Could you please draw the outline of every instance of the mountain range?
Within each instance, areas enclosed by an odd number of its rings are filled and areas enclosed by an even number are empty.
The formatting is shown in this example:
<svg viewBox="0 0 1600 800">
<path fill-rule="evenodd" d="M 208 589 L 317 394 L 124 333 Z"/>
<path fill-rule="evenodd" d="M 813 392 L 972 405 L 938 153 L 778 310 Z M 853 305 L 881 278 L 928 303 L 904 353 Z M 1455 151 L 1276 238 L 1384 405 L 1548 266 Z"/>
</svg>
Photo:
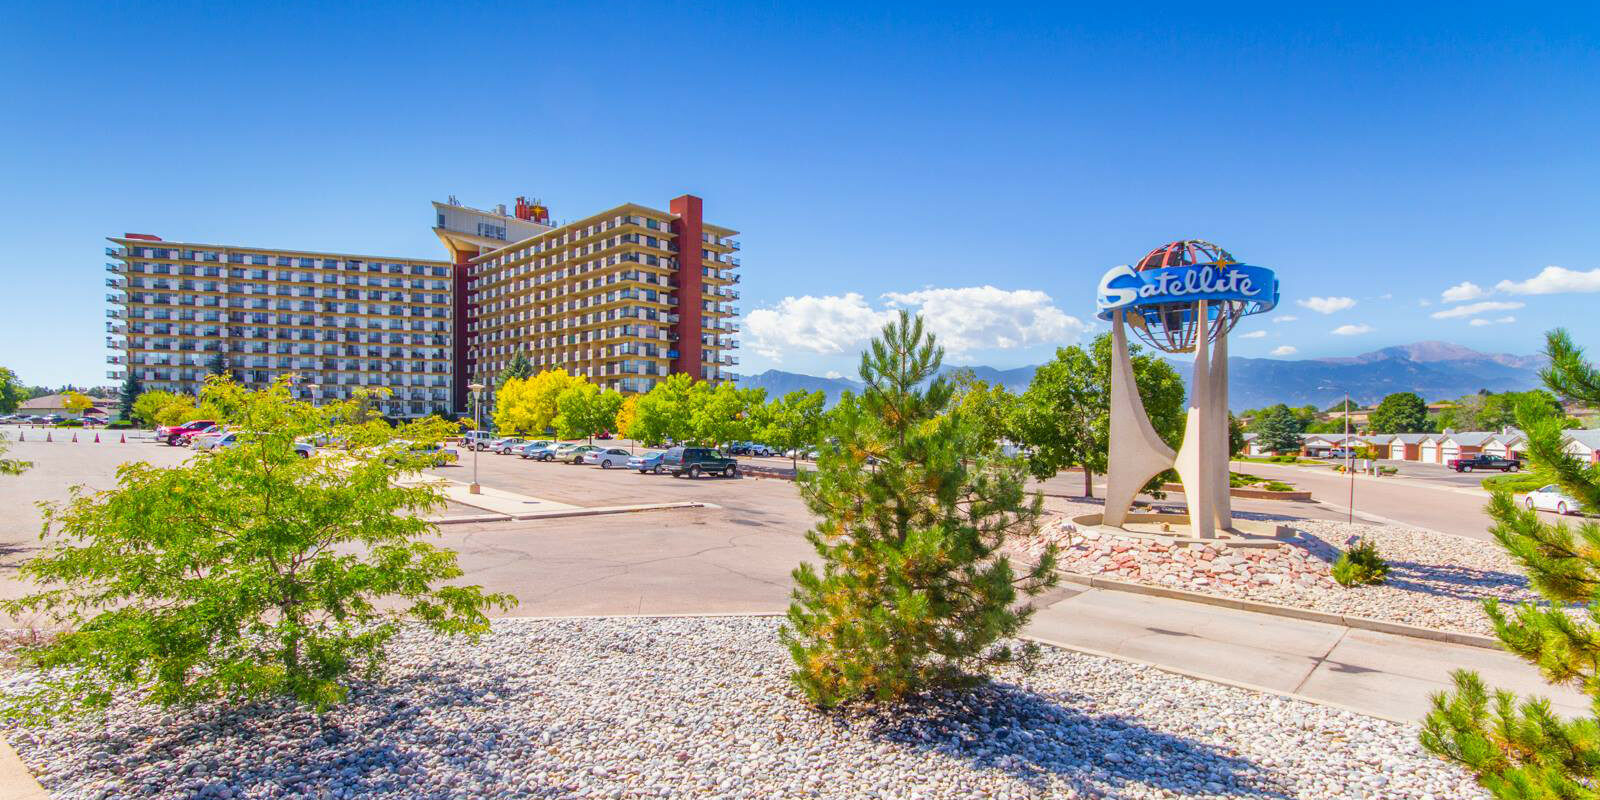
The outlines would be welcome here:
<svg viewBox="0 0 1600 800">
<path fill-rule="evenodd" d="M 1496 392 L 1528 390 L 1542 385 L 1537 371 L 1545 365 L 1545 357 L 1482 353 L 1460 345 L 1439 341 L 1426 341 L 1376 350 L 1355 356 L 1297 360 L 1230 357 L 1230 405 L 1235 411 L 1283 402 L 1292 406 L 1315 405 L 1323 408 L 1342 399 L 1346 393 L 1359 404 L 1370 405 L 1397 391 L 1414 391 L 1429 401 L 1451 399 L 1485 389 Z M 742 386 L 765 388 L 770 397 L 798 389 L 825 391 L 831 405 L 843 390 L 859 391 L 862 385 L 853 379 L 822 377 L 772 370 L 743 378 Z M 1037 365 L 1002 370 L 986 366 L 946 367 L 944 373 L 967 369 L 991 384 L 998 383 L 1017 393 L 1027 388 Z M 1190 361 L 1167 359 L 1187 383 L 1192 371 Z"/>
</svg>

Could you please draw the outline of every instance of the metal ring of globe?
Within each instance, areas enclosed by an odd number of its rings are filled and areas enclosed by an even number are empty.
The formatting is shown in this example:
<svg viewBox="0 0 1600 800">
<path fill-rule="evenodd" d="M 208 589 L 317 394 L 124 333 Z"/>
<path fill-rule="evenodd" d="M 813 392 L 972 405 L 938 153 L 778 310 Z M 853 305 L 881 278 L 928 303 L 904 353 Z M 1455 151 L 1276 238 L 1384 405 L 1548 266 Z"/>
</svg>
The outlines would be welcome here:
<svg viewBox="0 0 1600 800">
<path fill-rule="evenodd" d="M 1219 245 L 1202 240 L 1180 240 L 1156 248 L 1137 262 L 1137 267 L 1126 265 L 1111 268 L 1102 278 L 1097 298 L 1098 318 L 1109 321 L 1116 310 L 1126 310 L 1126 318 L 1135 335 L 1154 348 L 1169 353 L 1192 352 L 1202 331 L 1209 342 L 1229 333 L 1242 317 L 1271 310 L 1278 303 L 1278 282 L 1272 269 L 1241 263 Z M 1206 301 L 1203 325 L 1199 315 L 1202 300 Z"/>
</svg>

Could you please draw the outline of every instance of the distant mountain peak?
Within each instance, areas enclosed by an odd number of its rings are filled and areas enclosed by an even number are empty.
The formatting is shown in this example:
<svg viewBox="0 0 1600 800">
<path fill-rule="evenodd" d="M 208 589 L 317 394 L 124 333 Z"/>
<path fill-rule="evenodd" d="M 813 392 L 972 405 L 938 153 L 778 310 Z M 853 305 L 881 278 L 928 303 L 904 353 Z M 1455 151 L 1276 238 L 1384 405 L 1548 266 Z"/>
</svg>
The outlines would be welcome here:
<svg viewBox="0 0 1600 800">
<path fill-rule="evenodd" d="M 1524 368 L 1535 368 L 1543 365 L 1543 356 L 1521 356 L 1509 354 L 1494 354 L 1484 353 L 1459 344 L 1436 340 L 1428 340 L 1409 344 L 1388 347 L 1351 357 L 1332 357 L 1314 360 L 1322 363 L 1335 364 L 1369 364 L 1390 360 L 1405 360 L 1420 364 L 1437 364 L 1451 362 L 1476 362 L 1487 361 L 1511 367 Z"/>
</svg>

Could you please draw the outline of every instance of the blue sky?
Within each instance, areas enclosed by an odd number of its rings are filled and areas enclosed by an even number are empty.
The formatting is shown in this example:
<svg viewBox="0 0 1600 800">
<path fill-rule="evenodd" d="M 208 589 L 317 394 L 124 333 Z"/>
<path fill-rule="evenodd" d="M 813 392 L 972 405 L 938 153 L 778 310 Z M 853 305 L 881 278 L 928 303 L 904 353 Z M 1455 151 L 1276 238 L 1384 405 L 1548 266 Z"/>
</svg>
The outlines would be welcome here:
<svg viewBox="0 0 1600 800">
<path fill-rule="evenodd" d="M 608 4 L 493 5 L 182 4 L 27 5 L 10 8 L 0 58 L 1 207 L 0 362 L 34 383 L 105 383 L 103 236 L 134 231 L 193 241 L 441 258 L 427 202 L 450 194 L 482 208 L 527 194 L 545 198 L 558 218 L 576 218 L 629 200 L 659 207 L 685 191 L 703 196 L 708 219 L 743 231 L 742 371 L 852 372 L 862 337 L 893 307 L 922 309 L 954 349 L 950 361 L 1012 367 L 1047 359 L 1054 346 L 1091 333 L 1098 275 L 1172 238 L 1205 237 L 1280 273 L 1284 301 L 1272 319 L 1245 322 L 1233 353 L 1302 359 L 1437 338 L 1491 351 L 1532 353 L 1546 328 L 1566 324 L 1585 342 L 1600 335 L 1593 304 L 1600 296 L 1600 12 L 1595 4 L 1381 4 L 1283 13 L 1286 4 L 1093 4 L 1079 8 L 1001 4 Z"/>
</svg>

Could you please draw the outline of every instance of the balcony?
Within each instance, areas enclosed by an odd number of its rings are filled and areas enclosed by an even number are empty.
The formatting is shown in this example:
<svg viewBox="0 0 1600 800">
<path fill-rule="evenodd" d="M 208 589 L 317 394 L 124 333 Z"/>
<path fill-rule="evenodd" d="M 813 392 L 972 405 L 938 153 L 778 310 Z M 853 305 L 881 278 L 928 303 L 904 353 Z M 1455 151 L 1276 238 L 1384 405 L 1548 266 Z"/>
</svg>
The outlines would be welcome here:
<svg viewBox="0 0 1600 800">
<path fill-rule="evenodd" d="M 104 251 L 106 256 L 116 258 L 125 257 L 126 253 L 122 248 L 107 247 Z"/>
<path fill-rule="evenodd" d="M 124 288 L 123 278 L 118 277 L 109 277 L 105 279 L 105 285 L 112 288 L 120 289 Z"/>
<path fill-rule="evenodd" d="M 107 293 L 105 296 L 106 301 L 112 303 L 120 303 L 125 302 L 123 297 L 121 294 Z"/>
<path fill-rule="evenodd" d="M 124 315 L 123 311 L 119 309 L 107 309 L 105 312 L 106 317 L 116 319 L 121 319 Z"/>
<path fill-rule="evenodd" d="M 124 270 L 123 262 L 108 262 L 104 265 L 106 270 L 106 271 L 121 274 Z"/>
<path fill-rule="evenodd" d="M 738 251 L 741 250 L 741 245 L 739 241 L 730 239 L 722 241 L 723 245 L 734 251 Z"/>
<path fill-rule="evenodd" d="M 109 379 L 118 380 L 122 380 L 126 379 L 126 373 L 123 371 L 118 371 L 115 370 L 111 371 L 107 371 L 105 376 Z"/>
</svg>

